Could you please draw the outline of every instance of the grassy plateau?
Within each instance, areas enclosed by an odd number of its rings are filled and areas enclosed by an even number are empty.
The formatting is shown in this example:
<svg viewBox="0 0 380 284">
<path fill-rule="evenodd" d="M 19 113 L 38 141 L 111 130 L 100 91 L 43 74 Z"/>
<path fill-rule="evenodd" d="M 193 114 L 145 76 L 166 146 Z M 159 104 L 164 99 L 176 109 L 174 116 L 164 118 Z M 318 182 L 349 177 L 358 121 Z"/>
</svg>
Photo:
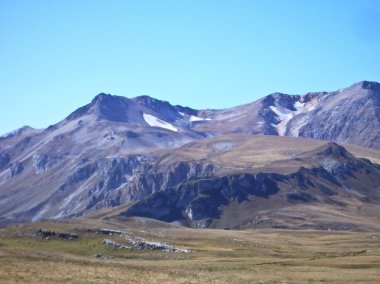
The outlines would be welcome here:
<svg viewBox="0 0 380 284">
<path fill-rule="evenodd" d="M 271 230 L 267 229 L 239 231 L 228 230 L 190 229 L 142 218 L 124 219 L 106 219 L 100 220 L 80 218 L 66 221 L 49 221 L 26 225 L 13 226 L 0 229 L 0 283 L 343 283 L 380 283 L 380 233 L 374 232 L 295 231 L 287 230 Z M 116 234 L 110 235 L 99 234 L 95 231 L 102 228 L 122 230 L 135 237 L 151 241 L 165 242 L 182 249 L 190 249 L 191 253 L 168 252 L 137 249 L 119 249 L 105 246 L 102 241 L 107 238 L 123 244 L 125 236 Z M 79 239 L 67 240 L 56 238 L 35 237 L 39 229 L 78 234 Z"/>
</svg>

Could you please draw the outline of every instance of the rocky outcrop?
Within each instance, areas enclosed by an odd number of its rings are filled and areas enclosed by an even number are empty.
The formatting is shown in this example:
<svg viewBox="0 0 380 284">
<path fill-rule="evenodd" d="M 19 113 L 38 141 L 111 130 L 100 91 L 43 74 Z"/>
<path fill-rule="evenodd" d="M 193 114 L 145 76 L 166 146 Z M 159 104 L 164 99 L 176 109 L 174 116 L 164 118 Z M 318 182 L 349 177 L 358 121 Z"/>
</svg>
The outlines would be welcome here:
<svg viewBox="0 0 380 284">
<path fill-rule="evenodd" d="M 102 243 L 107 247 L 115 248 L 116 249 L 131 249 L 131 247 L 121 244 L 113 240 L 108 239 L 104 239 Z"/>
<path fill-rule="evenodd" d="M 108 94 L 101 93 L 93 99 L 92 104 L 96 105 L 99 119 L 104 119 L 117 122 L 128 122 L 129 112 L 128 114 L 129 106 L 129 100 L 123 97 L 116 96 L 112 96 Z"/>
<path fill-rule="evenodd" d="M 11 177 L 13 177 L 17 175 L 18 175 L 23 172 L 24 168 L 23 164 L 21 162 L 17 162 L 11 165 L 10 166 L 11 173 Z"/>
<path fill-rule="evenodd" d="M 255 175 L 250 174 L 234 175 L 230 176 L 201 179 L 183 182 L 178 185 L 156 193 L 130 207 L 122 216 L 143 216 L 168 221 L 172 221 L 185 219 L 198 221 L 203 219 L 212 218 L 218 218 L 220 215 L 220 206 L 226 205 L 231 201 L 243 202 L 250 195 L 260 196 L 266 198 L 280 191 L 276 183 L 281 180 L 281 176 L 276 174 L 269 174 L 260 173 Z"/>
<path fill-rule="evenodd" d="M 204 178 L 191 181 L 185 180 L 176 186 L 168 187 L 164 190 L 152 194 L 133 205 L 121 215 L 126 216 L 139 216 L 153 218 L 170 222 L 183 220 L 194 226 L 208 227 L 212 220 L 221 218 L 223 207 L 228 207 L 230 203 L 240 204 L 253 198 L 261 198 L 264 205 L 271 196 L 281 196 L 283 204 L 304 203 L 326 203 L 337 202 L 330 198 L 336 195 L 348 195 L 359 199 L 363 202 L 370 202 L 376 205 L 380 200 L 380 194 L 378 190 L 380 186 L 380 166 L 376 165 L 365 159 L 357 159 L 344 148 L 334 143 L 329 143 L 313 151 L 297 156 L 296 160 L 302 165 L 308 165 L 308 169 L 301 166 L 296 172 L 289 174 L 281 174 L 261 172 L 254 174 L 244 174 Z M 270 165 L 272 170 L 275 165 Z M 295 162 L 288 160 L 290 164 Z"/>
<path fill-rule="evenodd" d="M 105 206 L 116 206 L 121 204 L 121 202 L 132 202 L 140 200 L 153 193 L 163 191 L 168 188 L 173 187 L 185 181 L 189 181 L 209 177 L 213 175 L 214 167 L 210 164 L 205 164 L 194 162 L 183 162 L 175 163 L 157 170 L 151 160 L 152 156 L 139 157 L 124 159 L 115 159 L 106 163 L 99 163 L 103 165 L 100 169 L 102 180 L 95 189 L 91 191 L 91 199 L 86 208 L 91 209 L 99 208 Z"/>
<path fill-rule="evenodd" d="M 177 109 L 168 102 L 155 99 L 148 96 L 141 96 L 137 97 L 132 99 L 132 100 L 140 104 L 145 106 L 148 109 L 152 110 L 156 113 L 160 114 L 160 118 L 161 116 L 165 121 L 169 121 L 169 122 L 177 120 L 181 118 L 182 117 L 179 113 Z"/>
<path fill-rule="evenodd" d="M 46 154 L 35 154 L 32 159 L 33 167 L 35 168 L 36 174 L 40 174 L 47 171 L 51 169 L 59 163 L 63 161 L 65 159 L 62 157 L 53 156 Z"/>
<path fill-rule="evenodd" d="M 169 244 L 156 241 L 148 241 L 142 238 L 135 238 L 130 236 L 126 236 L 127 241 L 133 248 L 138 249 L 153 250 L 157 250 L 165 252 L 174 252 L 179 253 L 177 252 L 186 253 L 192 252 L 190 250 L 186 249 L 180 249 L 173 246 Z"/>
<path fill-rule="evenodd" d="M 145 156 L 131 156 L 127 158 L 116 158 L 109 160 L 99 160 L 97 163 L 97 168 L 99 169 L 101 176 L 104 181 L 103 187 L 107 190 L 111 190 L 115 189 L 119 187 L 123 184 L 128 182 L 136 173 L 141 172 L 145 165 L 149 163 L 152 158 L 149 154 Z"/>
<path fill-rule="evenodd" d="M 78 234 L 59 232 L 56 232 L 51 230 L 41 229 L 38 230 L 38 235 L 44 238 L 49 238 L 47 239 L 54 238 L 58 238 L 64 240 L 72 240 L 80 238 Z"/>
<path fill-rule="evenodd" d="M 8 165 L 11 159 L 10 160 L 10 156 L 9 154 L 4 152 L 0 154 L 0 171 L 6 168 Z"/>
<path fill-rule="evenodd" d="M 184 249 L 180 249 L 173 246 L 169 244 L 156 241 L 148 241 L 142 238 L 137 238 L 127 235 L 125 237 L 126 244 L 123 244 L 110 239 L 105 239 L 104 238 L 103 243 L 105 246 L 117 249 L 125 249 L 132 250 L 130 249 L 141 250 L 156 250 L 164 252 L 186 253 L 190 253 L 191 251 L 192 250 Z"/>
<path fill-rule="evenodd" d="M 214 166 L 211 164 L 205 164 L 193 161 L 186 161 L 175 163 L 156 171 L 154 167 L 150 166 L 144 168 L 144 173 L 135 177 L 128 186 L 129 190 L 137 195 L 136 201 L 137 200 L 144 196 L 138 195 L 141 193 L 146 196 L 146 195 L 164 190 L 175 186 L 185 181 L 189 181 L 201 178 L 206 178 L 212 176 L 214 172 Z M 145 189 L 142 192 L 141 189 Z"/>
</svg>

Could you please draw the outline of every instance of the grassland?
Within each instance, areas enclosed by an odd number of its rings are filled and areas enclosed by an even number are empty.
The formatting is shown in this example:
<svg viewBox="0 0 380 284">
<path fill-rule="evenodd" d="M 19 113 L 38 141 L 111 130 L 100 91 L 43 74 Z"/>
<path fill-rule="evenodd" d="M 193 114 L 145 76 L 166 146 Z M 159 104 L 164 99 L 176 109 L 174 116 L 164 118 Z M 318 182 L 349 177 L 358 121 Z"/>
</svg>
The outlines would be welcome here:
<svg viewBox="0 0 380 284">
<path fill-rule="evenodd" d="M 224 230 L 195 230 L 142 219 L 107 221 L 83 219 L 62 222 L 46 222 L 29 225 L 9 227 L 0 230 L 0 283 L 7 283 L 380 283 L 380 233 L 364 232 L 291 231 L 279 230 L 228 231 Z M 101 241 L 107 237 L 121 242 L 122 236 L 107 236 L 86 231 L 91 228 L 106 228 L 126 230 L 137 237 L 169 243 L 181 248 L 191 249 L 192 253 L 171 253 L 147 250 L 121 250 L 105 247 Z M 79 240 L 39 239 L 28 237 L 31 233 L 35 232 L 40 228 L 80 234 Z M 95 255 L 102 255 L 96 259 Z"/>
<path fill-rule="evenodd" d="M 288 160 L 293 158 L 300 154 L 313 150 L 326 144 L 326 141 L 301 138 L 265 135 L 227 135 L 201 140 L 187 144 L 177 149 L 162 150 L 161 157 L 157 162 L 158 167 L 167 166 L 174 162 L 197 160 L 198 161 L 206 161 L 215 165 L 221 170 L 219 174 L 229 173 L 239 171 L 249 172 L 250 170 L 263 167 L 275 161 Z M 357 146 L 342 144 L 348 151 L 357 157 L 369 159 L 373 163 L 380 164 L 380 150 Z M 289 161 L 287 161 L 287 167 L 289 167 Z"/>
</svg>

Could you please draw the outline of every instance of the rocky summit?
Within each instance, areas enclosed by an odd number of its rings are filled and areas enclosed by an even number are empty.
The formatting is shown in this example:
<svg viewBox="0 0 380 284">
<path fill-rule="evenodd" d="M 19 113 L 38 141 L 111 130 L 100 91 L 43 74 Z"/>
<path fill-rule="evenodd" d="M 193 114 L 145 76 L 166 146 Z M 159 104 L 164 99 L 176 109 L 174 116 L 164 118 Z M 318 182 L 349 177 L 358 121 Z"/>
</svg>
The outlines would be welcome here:
<svg viewBox="0 0 380 284">
<path fill-rule="evenodd" d="M 332 92 L 314 92 L 303 95 L 272 94 L 252 103 L 223 110 L 200 110 L 178 106 L 146 96 L 129 98 L 101 93 L 88 104 L 79 108 L 61 121 L 44 129 L 22 128 L 0 138 L 0 225 L 38 221 L 42 219 L 59 219 L 87 215 L 102 209 L 117 207 L 115 216 L 124 217 L 143 216 L 195 227 L 247 228 L 252 227 L 309 228 L 362 228 L 362 219 L 375 220 L 380 211 L 380 83 L 363 81 L 344 89 Z M 380 227 L 375 221 L 365 226 L 373 228 Z"/>
</svg>

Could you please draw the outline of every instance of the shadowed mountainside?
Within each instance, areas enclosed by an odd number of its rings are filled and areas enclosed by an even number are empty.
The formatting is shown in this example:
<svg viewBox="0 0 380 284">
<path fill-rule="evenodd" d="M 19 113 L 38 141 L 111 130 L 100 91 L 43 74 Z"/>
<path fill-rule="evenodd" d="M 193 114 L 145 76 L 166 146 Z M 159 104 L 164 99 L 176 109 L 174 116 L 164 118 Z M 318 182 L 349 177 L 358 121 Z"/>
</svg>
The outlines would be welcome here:
<svg viewBox="0 0 380 284">
<path fill-rule="evenodd" d="M 282 216 L 279 212 L 291 207 L 310 205 L 324 207 L 331 207 L 337 211 L 343 208 L 348 209 L 350 204 L 354 203 L 376 207 L 379 213 L 380 197 L 380 166 L 372 163 L 366 159 L 358 159 L 348 152 L 343 147 L 333 143 L 329 143 L 314 150 L 298 155 L 292 159 L 273 162 L 264 167 L 255 169 L 253 173 L 245 173 L 225 176 L 205 178 L 194 181 L 186 181 L 178 185 L 153 194 L 131 206 L 128 210 L 122 213 L 123 216 L 143 216 L 168 221 L 184 221 L 185 224 L 204 227 L 224 225 L 230 227 L 257 227 L 276 226 L 284 228 L 297 228 L 310 227 L 317 228 L 328 227 L 328 221 L 315 223 L 309 218 L 307 212 L 303 212 L 301 217 L 294 213 L 293 220 L 286 215 Z M 282 174 L 284 165 L 292 165 L 295 170 L 286 174 Z M 233 218 L 224 212 L 234 211 L 238 217 Z M 360 224 L 352 225 L 354 219 L 350 221 L 346 219 L 349 229 Z M 347 214 L 355 216 L 356 212 L 353 210 Z M 276 217 L 267 218 L 276 213 Z"/>
</svg>

